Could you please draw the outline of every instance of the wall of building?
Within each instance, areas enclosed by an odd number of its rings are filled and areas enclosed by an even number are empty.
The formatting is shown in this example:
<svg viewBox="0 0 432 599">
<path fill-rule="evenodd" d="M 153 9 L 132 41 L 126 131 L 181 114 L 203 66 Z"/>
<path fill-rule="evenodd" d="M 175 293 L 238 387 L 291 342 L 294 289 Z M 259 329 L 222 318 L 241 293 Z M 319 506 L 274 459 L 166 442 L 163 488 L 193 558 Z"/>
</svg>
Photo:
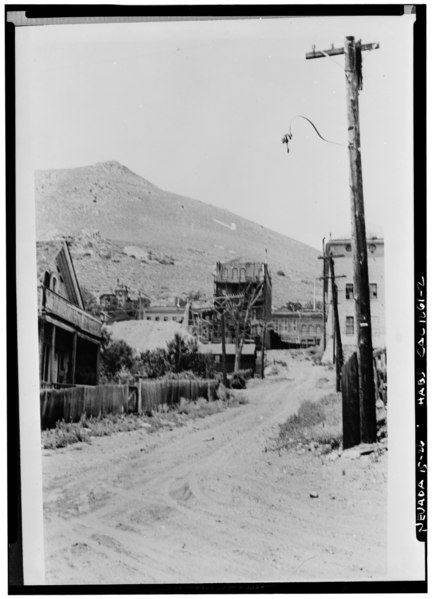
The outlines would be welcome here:
<svg viewBox="0 0 432 599">
<path fill-rule="evenodd" d="M 355 300 L 352 292 L 353 284 L 353 264 L 351 240 L 333 240 L 326 248 L 336 255 L 342 254 L 344 256 L 334 259 L 335 276 L 345 275 L 345 278 L 336 279 L 338 290 L 338 309 L 342 344 L 346 353 L 355 349 L 357 340 L 355 317 Z M 384 241 L 371 239 L 368 243 L 368 267 L 369 273 L 372 338 L 373 348 L 385 347 L 385 311 L 384 258 Z M 333 336 L 334 324 L 330 284 L 327 296 L 328 313 L 327 326 L 327 334 L 328 346 L 333 344 Z"/>
<path fill-rule="evenodd" d="M 293 312 L 287 311 L 285 312 L 276 312 L 272 314 L 271 327 L 275 334 L 280 338 L 280 342 L 284 344 L 297 345 L 318 345 L 321 341 L 323 330 L 322 315 L 317 312 Z M 273 344 L 279 345 L 277 338 L 273 335 Z"/>
</svg>

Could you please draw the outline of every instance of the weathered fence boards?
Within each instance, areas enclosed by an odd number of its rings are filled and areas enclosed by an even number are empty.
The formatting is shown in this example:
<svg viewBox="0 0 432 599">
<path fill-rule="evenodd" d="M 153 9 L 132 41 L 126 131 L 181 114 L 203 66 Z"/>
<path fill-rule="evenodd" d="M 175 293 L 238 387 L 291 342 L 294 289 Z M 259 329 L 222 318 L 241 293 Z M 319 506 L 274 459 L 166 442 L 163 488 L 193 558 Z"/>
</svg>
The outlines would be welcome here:
<svg viewBox="0 0 432 599">
<path fill-rule="evenodd" d="M 188 400 L 195 400 L 201 397 L 211 400 L 215 399 L 218 382 L 214 380 L 173 380 L 141 380 L 137 386 L 123 385 L 78 386 L 69 388 L 41 390 L 40 395 L 41 426 L 43 430 L 49 428 L 55 427 L 58 421 L 77 422 L 84 416 L 89 417 L 97 417 L 110 413 L 114 414 L 135 412 L 139 410 L 143 412 L 157 411 L 160 405 L 165 404 L 170 407 L 179 404 L 181 398 Z"/>
<path fill-rule="evenodd" d="M 360 443 L 360 419 L 358 367 L 357 356 L 355 352 L 342 367 L 342 409 L 343 431 L 343 448 L 347 449 Z"/>
<path fill-rule="evenodd" d="M 146 412 L 156 411 L 159 405 L 165 404 L 170 407 L 180 403 L 181 398 L 188 400 L 196 400 L 201 397 L 211 400 L 215 399 L 218 382 L 212 379 L 206 380 L 170 380 L 140 380 L 141 407 L 141 411 Z"/>
<path fill-rule="evenodd" d="M 110 413 L 120 413 L 129 411 L 128 406 L 129 402 L 128 385 L 102 385 L 98 386 L 80 386 L 64 389 L 43 389 L 40 394 L 41 424 L 42 429 L 54 427 L 57 421 L 76 422 L 80 420 L 82 416 L 95 417 Z"/>
</svg>

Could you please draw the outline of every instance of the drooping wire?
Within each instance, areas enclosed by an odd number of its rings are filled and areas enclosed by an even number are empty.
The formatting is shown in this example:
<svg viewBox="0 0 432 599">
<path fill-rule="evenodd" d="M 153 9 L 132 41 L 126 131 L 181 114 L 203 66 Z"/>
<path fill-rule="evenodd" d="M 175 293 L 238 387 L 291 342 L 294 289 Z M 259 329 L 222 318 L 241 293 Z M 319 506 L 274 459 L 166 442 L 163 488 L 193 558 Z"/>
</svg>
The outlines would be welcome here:
<svg viewBox="0 0 432 599">
<path fill-rule="evenodd" d="M 317 134 L 324 142 L 346 147 L 346 144 L 341 143 L 329 140 L 323 137 L 313 122 L 308 118 L 302 115 L 297 115 L 291 120 L 289 128 L 289 132 L 283 136 L 282 141 L 283 144 L 287 144 L 287 152 L 289 152 L 289 147 L 288 145 L 293 136 L 292 131 L 292 125 L 293 121 L 297 118 L 301 118 L 309 122 L 314 129 Z"/>
</svg>

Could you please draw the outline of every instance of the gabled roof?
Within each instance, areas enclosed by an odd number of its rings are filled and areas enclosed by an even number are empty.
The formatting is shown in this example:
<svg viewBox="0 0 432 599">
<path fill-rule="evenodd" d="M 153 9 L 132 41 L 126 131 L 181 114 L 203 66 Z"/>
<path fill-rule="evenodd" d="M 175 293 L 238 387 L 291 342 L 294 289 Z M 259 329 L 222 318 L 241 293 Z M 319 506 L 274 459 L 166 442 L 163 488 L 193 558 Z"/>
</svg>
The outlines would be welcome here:
<svg viewBox="0 0 432 599">
<path fill-rule="evenodd" d="M 38 283 L 43 284 L 44 282 L 45 272 L 56 272 L 56 258 L 63 246 L 63 241 L 58 240 L 56 241 L 45 241 L 47 242 L 40 241 L 36 242 L 37 275 Z"/>
<path fill-rule="evenodd" d="M 48 272 L 49 274 L 61 272 L 70 297 L 66 298 L 80 308 L 84 310 L 84 304 L 69 248 L 68 243 L 64 240 L 55 240 L 53 241 L 40 241 L 36 243 L 37 271 L 37 280 L 40 285 L 45 284 L 45 273 Z"/>
</svg>

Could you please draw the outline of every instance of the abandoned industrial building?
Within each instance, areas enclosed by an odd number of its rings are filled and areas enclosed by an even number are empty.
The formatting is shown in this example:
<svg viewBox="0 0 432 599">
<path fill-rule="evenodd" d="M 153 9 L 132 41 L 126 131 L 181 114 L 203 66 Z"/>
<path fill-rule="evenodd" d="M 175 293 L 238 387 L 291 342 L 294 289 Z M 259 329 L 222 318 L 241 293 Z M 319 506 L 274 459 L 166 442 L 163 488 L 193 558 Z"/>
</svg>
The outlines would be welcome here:
<svg viewBox="0 0 432 599">
<path fill-rule="evenodd" d="M 39 366 L 41 386 L 65 386 L 77 384 L 90 385 L 98 385 L 99 360 L 101 337 L 101 321 L 85 311 L 81 293 L 67 242 L 63 241 L 53 241 L 49 242 L 37 242 L 38 304 L 39 352 Z"/>
</svg>

